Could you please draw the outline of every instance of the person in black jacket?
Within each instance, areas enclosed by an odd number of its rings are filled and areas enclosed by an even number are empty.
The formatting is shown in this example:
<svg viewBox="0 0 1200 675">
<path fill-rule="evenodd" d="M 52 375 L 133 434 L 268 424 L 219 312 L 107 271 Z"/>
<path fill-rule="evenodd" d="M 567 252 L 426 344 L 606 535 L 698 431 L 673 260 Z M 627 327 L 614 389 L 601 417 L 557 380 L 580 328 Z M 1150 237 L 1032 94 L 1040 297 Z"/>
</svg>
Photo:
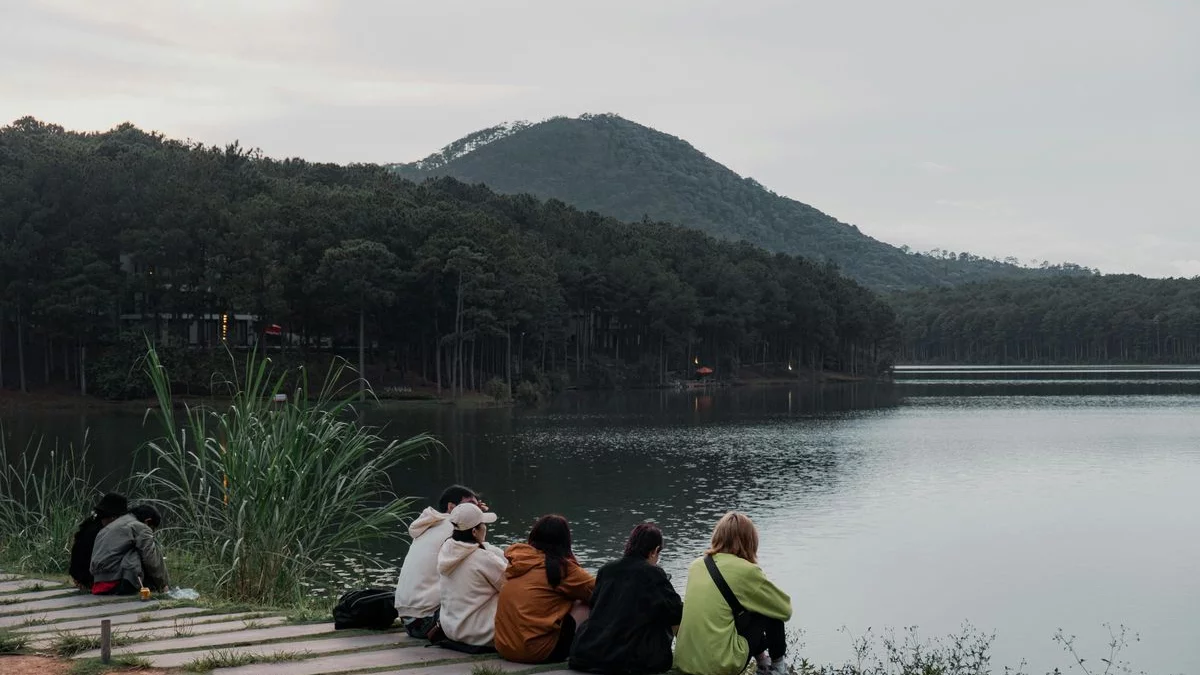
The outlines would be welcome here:
<svg viewBox="0 0 1200 675">
<path fill-rule="evenodd" d="M 90 567 L 93 550 L 97 535 L 101 529 L 128 511 L 127 497 L 116 493 L 108 493 L 103 496 L 87 519 L 82 522 L 74 536 L 70 554 L 69 575 L 77 586 L 85 590 L 91 590 L 93 579 Z"/>
<path fill-rule="evenodd" d="M 571 670 L 608 675 L 638 675 L 667 672 L 672 667 L 672 641 L 682 617 L 682 600 L 671 584 L 669 576 L 657 566 L 663 543 L 662 531 L 652 523 L 644 523 L 634 528 L 628 540 L 623 558 L 604 565 L 599 571 L 591 601 L 592 610 L 588 621 L 579 628 L 571 650 L 569 663 Z"/>
</svg>

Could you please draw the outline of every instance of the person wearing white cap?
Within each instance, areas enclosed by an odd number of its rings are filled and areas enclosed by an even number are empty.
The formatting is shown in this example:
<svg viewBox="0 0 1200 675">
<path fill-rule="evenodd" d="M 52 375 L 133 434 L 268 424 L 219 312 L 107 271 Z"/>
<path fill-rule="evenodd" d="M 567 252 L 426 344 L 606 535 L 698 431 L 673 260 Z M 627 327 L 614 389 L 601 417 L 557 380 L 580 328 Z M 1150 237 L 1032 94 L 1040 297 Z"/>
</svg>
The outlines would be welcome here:
<svg viewBox="0 0 1200 675">
<path fill-rule="evenodd" d="M 439 620 L 442 631 L 449 640 L 472 647 L 491 647 L 494 637 L 495 616 L 500 588 L 503 584 L 507 561 L 502 550 L 486 543 L 487 525 L 497 522 L 496 514 L 483 511 L 473 503 L 460 503 L 450 513 L 449 520 L 454 529 L 450 538 L 442 545 L 438 556 L 441 602 Z"/>
</svg>

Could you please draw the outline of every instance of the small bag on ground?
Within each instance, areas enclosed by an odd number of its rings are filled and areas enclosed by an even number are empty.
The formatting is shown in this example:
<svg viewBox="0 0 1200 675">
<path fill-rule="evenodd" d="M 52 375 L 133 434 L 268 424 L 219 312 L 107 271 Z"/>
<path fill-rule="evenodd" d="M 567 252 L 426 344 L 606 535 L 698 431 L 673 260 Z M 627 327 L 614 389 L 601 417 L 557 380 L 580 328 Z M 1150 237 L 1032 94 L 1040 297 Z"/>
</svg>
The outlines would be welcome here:
<svg viewBox="0 0 1200 675">
<path fill-rule="evenodd" d="M 394 591 L 390 589 L 371 588 L 349 592 L 341 597 L 332 611 L 336 630 L 353 629 L 385 630 L 391 627 L 398 616 L 394 603 Z"/>
</svg>

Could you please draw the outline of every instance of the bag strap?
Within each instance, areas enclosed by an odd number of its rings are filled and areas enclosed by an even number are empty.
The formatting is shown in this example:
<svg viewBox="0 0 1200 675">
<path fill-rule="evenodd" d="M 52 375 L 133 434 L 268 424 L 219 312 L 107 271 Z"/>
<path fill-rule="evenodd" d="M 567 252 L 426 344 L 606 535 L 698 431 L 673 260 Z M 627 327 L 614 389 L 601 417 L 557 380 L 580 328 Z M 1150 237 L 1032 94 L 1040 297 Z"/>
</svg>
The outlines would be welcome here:
<svg viewBox="0 0 1200 675">
<path fill-rule="evenodd" d="M 717 566 L 712 556 L 706 554 L 704 557 L 705 564 L 712 579 L 726 602 L 731 609 L 735 619 L 746 611 L 730 588 Z"/>
</svg>

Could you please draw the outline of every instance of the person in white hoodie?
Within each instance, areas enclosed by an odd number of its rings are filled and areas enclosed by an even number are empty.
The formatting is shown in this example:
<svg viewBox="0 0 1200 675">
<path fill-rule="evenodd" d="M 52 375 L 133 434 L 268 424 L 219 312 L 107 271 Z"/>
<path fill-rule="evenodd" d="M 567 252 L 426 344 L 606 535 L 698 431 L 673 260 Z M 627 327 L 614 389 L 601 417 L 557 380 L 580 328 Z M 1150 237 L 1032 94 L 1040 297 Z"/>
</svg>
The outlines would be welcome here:
<svg viewBox="0 0 1200 675">
<path fill-rule="evenodd" d="M 450 513 L 449 520 L 454 530 L 450 538 L 443 543 L 438 556 L 441 602 L 439 618 L 441 629 L 449 640 L 469 647 L 490 648 L 494 638 L 496 608 L 507 565 L 503 550 L 486 543 L 488 525 L 496 522 L 497 516 L 492 513 L 484 513 L 476 504 L 461 503 Z"/>
<path fill-rule="evenodd" d="M 451 536 L 453 529 L 449 521 L 449 514 L 459 503 L 473 503 L 486 510 L 486 506 L 480 503 L 474 491 L 458 484 L 445 489 L 435 506 L 427 508 L 409 525 L 409 533 L 412 541 L 409 551 L 402 564 L 396 588 L 394 603 L 400 618 L 408 633 L 416 638 L 426 638 L 438 621 L 437 615 L 440 602 L 439 579 L 437 568 L 438 553 L 443 543 Z"/>
</svg>

